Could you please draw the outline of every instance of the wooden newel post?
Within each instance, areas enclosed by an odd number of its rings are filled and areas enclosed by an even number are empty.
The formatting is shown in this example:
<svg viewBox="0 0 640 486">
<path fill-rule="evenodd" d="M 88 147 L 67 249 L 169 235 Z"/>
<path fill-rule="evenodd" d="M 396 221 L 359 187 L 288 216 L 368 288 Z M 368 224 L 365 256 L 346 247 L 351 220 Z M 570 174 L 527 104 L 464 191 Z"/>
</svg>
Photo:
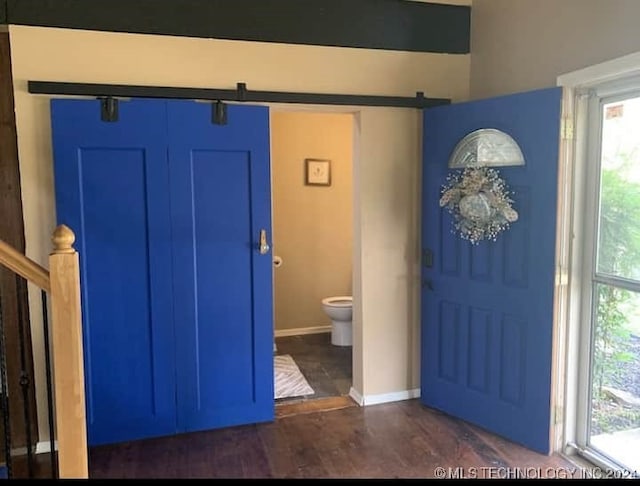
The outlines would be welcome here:
<svg viewBox="0 0 640 486">
<path fill-rule="evenodd" d="M 87 439 L 84 382 L 79 265 L 78 255 L 72 246 L 76 237 L 68 226 L 62 225 L 57 227 L 53 233 L 52 240 L 54 247 L 49 259 L 51 290 L 53 369 L 54 375 L 56 432 L 58 447 L 58 465 L 60 478 L 88 478 Z"/>
</svg>

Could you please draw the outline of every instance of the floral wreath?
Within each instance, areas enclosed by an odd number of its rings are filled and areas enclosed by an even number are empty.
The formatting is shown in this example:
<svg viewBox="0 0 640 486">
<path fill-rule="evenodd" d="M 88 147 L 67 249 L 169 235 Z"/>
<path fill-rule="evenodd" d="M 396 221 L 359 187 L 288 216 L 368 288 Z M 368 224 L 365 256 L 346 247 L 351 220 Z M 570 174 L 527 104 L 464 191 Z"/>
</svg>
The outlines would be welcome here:
<svg viewBox="0 0 640 486">
<path fill-rule="evenodd" d="M 462 172 L 453 173 L 448 176 L 446 184 L 442 187 L 442 195 L 439 203 L 441 207 L 446 207 L 453 216 L 455 228 L 462 238 L 469 240 L 473 244 L 478 244 L 480 240 L 488 239 L 495 241 L 499 233 L 508 228 L 510 224 L 518 220 L 518 214 L 512 207 L 511 191 L 507 187 L 505 182 L 496 170 L 485 167 L 468 167 Z"/>
</svg>

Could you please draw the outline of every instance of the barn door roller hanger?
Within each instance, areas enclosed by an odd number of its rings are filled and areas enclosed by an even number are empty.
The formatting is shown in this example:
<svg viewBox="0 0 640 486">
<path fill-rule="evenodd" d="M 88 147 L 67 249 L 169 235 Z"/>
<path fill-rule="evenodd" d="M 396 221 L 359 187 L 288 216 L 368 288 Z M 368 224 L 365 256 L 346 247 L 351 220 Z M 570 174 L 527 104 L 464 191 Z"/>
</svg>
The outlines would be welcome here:
<svg viewBox="0 0 640 486">
<path fill-rule="evenodd" d="M 105 97 L 99 97 L 101 109 L 101 120 L 104 122 L 118 122 L 119 104 L 119 99 L 110 96 Z M 218 125 L 227 125 L 227 105 L 221 101 L 218 100 L 212 104 L 211 117 L 211 123 Z"/>
</svg>

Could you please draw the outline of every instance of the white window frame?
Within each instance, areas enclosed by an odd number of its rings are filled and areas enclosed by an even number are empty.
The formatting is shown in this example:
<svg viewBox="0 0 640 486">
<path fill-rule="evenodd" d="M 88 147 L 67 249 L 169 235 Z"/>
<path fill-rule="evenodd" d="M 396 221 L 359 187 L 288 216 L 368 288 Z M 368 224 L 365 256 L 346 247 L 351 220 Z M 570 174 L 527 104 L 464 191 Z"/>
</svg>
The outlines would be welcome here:
<svg viewBox="0 0 640 486">
<path fill-rule="evenodd" d="M 595 192 L 599 188 L 601 112 L 602 103 L 629 96 L 640 91 L 640 52 L 560 76 L 557 84 L 565 88 L 564 104 L 573 128 L 572 146 L 560 160 L 561 168 L 569 175 L 570 185 L 567 196 L 567 207 L 558 236 L 559 248 L 568 244 L 566 259 L 568 266 L 567 292 L 561 298 L 558 307 L 567 311 L 558 315 L 558 324 L 562 356 L 555 356 L 564 366 L 564 371 L 557 377 L 555 394 L 564 398 L 560 403 L 562 429 L 559 434 L 556 448 L 567 454 L 579 453 L 599 466 L 612 468 L 617 466 L 604 457 L 588 447 L 587 425 L 590 395 L 589 387 L 591 367 L 586 365 L 590 362 L 593 305 L 592 298 L 592 287 L 595 280 L 595 257 L 597 232 L 598 196 Z"/>
</svg>

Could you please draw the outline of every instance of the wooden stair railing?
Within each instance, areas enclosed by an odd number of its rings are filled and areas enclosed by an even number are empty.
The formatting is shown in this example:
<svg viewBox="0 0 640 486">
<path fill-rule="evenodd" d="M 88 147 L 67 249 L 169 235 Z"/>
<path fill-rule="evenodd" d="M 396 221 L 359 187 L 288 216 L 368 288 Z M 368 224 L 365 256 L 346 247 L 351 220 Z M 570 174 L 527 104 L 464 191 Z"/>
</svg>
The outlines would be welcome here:
<svg viewBox="0 0 640 486">
<path fill-rule="evenodd" d="M 6 267 L 10 270 L 20 275 L 45 291 L 50 292 L 50 275 L 48 271 L 37 263 L 31 260 L 0 239 L 0 264 Z"/>
<path fill-rule="evenodd" d="M 60 478 L 88 478 L 88 463 L 83 358 L 79 266 L 79 256 L 72 246 L 75 240 L 75 235 L 67 226 L 61 225 L 56 228 L 52 235 L 53 249 L 49 259 L 49 271 L 0 240 L 0 263 L 50 294 L 52 316 L 51 323 L 54 392 L 55 396 L 55 414 L 58 472 Z"/>
</svg>

